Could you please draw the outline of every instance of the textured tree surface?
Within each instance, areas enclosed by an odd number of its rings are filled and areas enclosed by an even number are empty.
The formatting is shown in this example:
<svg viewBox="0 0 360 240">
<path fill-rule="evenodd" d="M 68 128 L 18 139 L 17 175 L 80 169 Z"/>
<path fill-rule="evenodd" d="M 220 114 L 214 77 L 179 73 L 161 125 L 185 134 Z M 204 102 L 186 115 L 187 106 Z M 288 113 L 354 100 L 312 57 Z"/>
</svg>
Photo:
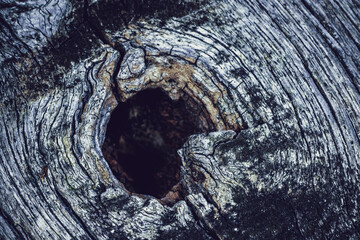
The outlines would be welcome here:
<svg viewBox="0 0 360 240">
<path fill-rule="evenodd" d="M 327 239 L 360 239 L 360 4 L 359 0 L 296 0 L 292 1 L 238 0 L 134 0 L 110 1 L 101 0 L 27 1 L 1 0 L 0 6 L 0 239 Z M 127 172 L 115 161 L 119 157 L 134 154 L 139 147 L 128 144 L 143 133 L 135 124 L 148 126 L 147 140 L 137 145 L 153 144 L 160 155 L 175 159 L 165 165 L 171 181 L 158 174 L 154 186 L 143 187 L 135 185 L 132 173 Z M 117 105 L 128 104 L 130 124 L 118 138 L 121 148 L 107 143 L 108 128 Z M 153 101 L 136 100 L 136 96 L 151 89 L 164 94 L 157 105 L 135 105 Z M 158 127 L 152 113 L 161 113 L 165 123 Z M 152 167 L 153 157 L 149 155 L 146 165 L 139 164 L 138 171 Z M 156 193 L 146 192 L 150 187 L 157 187 L 163 181 L 169 186 L 158 189 Z M 183 103 L 186 110 L 177 109 Z"/>
</svg>

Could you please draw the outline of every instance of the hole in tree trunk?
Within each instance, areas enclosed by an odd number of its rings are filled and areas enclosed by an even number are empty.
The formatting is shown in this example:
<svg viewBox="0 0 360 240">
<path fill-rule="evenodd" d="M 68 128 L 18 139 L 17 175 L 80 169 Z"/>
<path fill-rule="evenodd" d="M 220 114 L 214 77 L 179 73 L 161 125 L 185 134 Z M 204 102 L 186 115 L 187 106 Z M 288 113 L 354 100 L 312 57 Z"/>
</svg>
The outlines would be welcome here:
<svg viewBox="0 0 360 240">
<path fill-rule="evenodd" d="M 123 103 L 119 103 L 112 113 L 107 128 L 106 137 L 102 147 L 103 154 L 115 176 L 122 182 L 127 190 L 134 193 L 151 195 L 157 198 L 162 198 L 166 195 L 174 196 L 174 194 L 167 194 L 175 189 L 179 189 L 177 185 L 180 179 L 180 174 L 181 160 L 177 153 L 189 136 L 193 134 L 211 130 L 213 128 L 209 122 L 206 122 L 207 117 L 202 108 L 190 98 L 185 95 L 178 100 L 174 101 L 169 98 L 164 92 L 159 89 L 149 89 L 140 92 Z M 178 199 L 179 194 L 175 194 Z"/>
</svg>

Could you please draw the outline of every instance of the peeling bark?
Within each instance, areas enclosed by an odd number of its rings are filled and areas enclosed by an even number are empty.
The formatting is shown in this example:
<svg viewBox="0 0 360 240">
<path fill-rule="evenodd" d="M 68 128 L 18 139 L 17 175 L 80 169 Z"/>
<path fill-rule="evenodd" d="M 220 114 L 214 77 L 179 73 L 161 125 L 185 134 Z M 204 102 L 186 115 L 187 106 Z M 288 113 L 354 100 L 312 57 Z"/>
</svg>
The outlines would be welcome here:
<svg viewBox="0 0 360 240">
<path fill-rule="evenodd" d="M 358 1 L 298 1 L 173 0 L 71 1 L 20 1 L 4 0 L 0 7 L 0 239 L 11 239 L 356 239 L 360 238 L 359 197 L 360 129 L 360 5 Z M 173 101 L 184 101 L 195 128 L 202 131 L 190 136 L 178 151 L 181 164 L 176 184 L 165 194 L 164 190 L 157 196 L 136 192 L 117 176 L 114 166 L 103 148 L 108 124 L 117 105 L 129 101 L 148 89 L 159 89 Z M 165 134 L 151 124 L 146 125 L 152 142 L 156 142 L 155 131 Z M 175 118 L 166 118 L 175 126 L 181 126 L 178 113 Z M 131 174 L 118 165 L 120 175 L 125 174 Z M 165 117 L 171 114 L 170 110 L 162 112 Z M 160 141 L 159 150 L 166 146 Z"/>
</svg>

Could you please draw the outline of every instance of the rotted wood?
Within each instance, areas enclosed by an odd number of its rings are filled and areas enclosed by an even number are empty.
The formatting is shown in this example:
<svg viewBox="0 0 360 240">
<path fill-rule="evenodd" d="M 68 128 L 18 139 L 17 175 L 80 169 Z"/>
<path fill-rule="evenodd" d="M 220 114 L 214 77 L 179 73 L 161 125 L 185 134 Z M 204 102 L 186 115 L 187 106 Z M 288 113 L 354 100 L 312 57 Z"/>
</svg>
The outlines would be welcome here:
<svg viewBox="0 0 360 240">
<path fill-rule="evenodd" d="M 188 0 L 82 1 L 22 1 L 2 0 L 0 7 L 0 238 L 9 239 L 360 239 L 359 187 L 360 173 L 360 4 L 357 0 L 311 1 L 306 0 L 286 1 Z M 191 123 L 176 125 L 180 130 L 191 125 L 195 132 L 173 152 L 169 153 L 182 167 L 167 172 L 177 176 L 171 189 L 159 191 L 158 195 L 131 189 L 132 176 L 116 164 L 111 145 L 107 145 L 107 128 L 117 105 L 131 101 L 142 92 L 158 89 L 173 102 L 184 101 Z M 174 133 L 167 138 L 165 128 L 157 128 L 149 119 L 150 143 L 155 141 L 161 154 L 167 154 L 164 146 L 178 146 L 172 139 L 183 139 Z M 171 116 L 168 111 L 172 105 L 157 106 L 167 122 L 175 125 L 183 114 L 180 110 Z M 141 125 L 144 114 L 135 105 L 132 119 Z M 132 149 L 127 145 L 130 133 L 118 138 L 122 148 Z M 162 137 L 154 137 L 157 131 Z"/>
</svg>

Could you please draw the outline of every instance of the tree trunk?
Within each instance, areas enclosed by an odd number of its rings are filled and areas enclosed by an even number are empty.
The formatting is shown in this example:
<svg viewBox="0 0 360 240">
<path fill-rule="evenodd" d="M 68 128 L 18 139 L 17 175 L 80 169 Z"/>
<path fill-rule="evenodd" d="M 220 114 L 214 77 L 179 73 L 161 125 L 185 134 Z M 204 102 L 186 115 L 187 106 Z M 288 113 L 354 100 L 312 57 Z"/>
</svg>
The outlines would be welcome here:
<svg viewBox="0 0 360 240">
<path fill-rule="evenodd" d="M 360 239 L 360 139 L 360 3 L 356 0 L 319 1 L 299 0 L 293 1 L 185 0 L 57 1 L 26 1 L 5 0 L 0 5 L 0 237 L 6 239 L 279 239 Z M 128 119 L 115 120 L 116 105 L 128 112 L 117 114 Z M 133 169 L 128 166 L 139 152 L 143 153 Z M 151 180 L 140 181 L 149 171 L 155 171 Z M 130 158 L 126 164 L 118 161 Z"/>
</svg>

